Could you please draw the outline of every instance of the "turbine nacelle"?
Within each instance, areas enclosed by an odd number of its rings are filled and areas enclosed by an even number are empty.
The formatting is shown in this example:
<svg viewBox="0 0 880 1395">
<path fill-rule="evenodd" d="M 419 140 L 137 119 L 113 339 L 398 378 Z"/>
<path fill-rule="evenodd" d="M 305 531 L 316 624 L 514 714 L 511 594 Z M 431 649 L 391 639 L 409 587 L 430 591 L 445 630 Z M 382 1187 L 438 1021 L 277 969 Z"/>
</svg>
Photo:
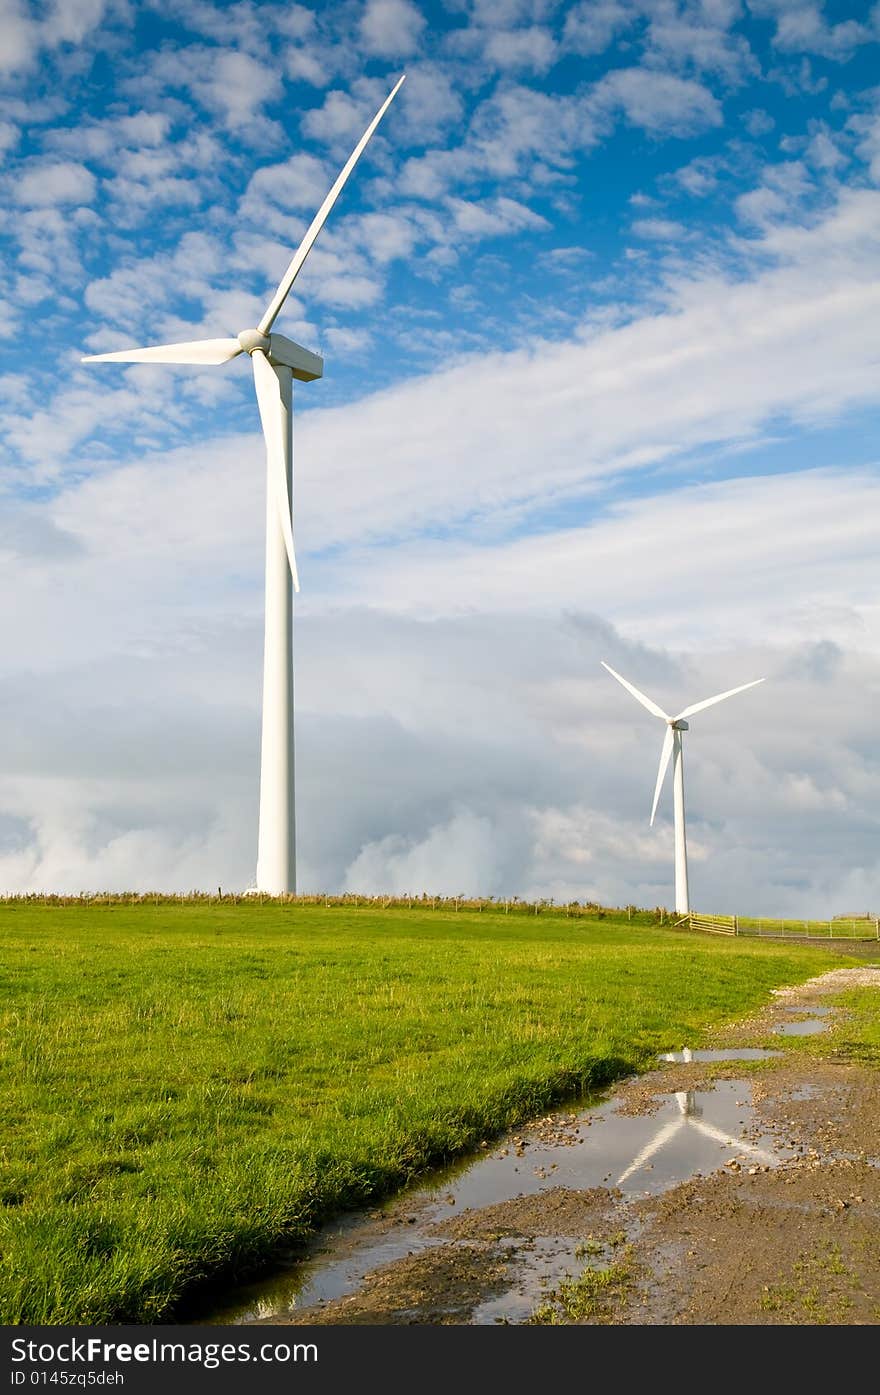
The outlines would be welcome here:
<svg viewBox="0 0 880 1395">
<path fill-rule="evenodd" d="M 689 730 L 689 726 L 688 722 L 681 719 L 667 719 L 669 727 L 674 730 L 685 731 Z"/>
<path fill-rule="evenodd" d="M 252 356 L 257 351 L 264 353 L 271 364 L 290 368 L 294 378 L 303 382 L 313 381 L 323 376 L 323 359 L 318 355 L 278 333 L 265 334 L 256 328 L 241 331 L 236 338 L 242 351 Z"/>
<path fill-rule="evenodd" d="M 272 364 L 290 368 L 295 379 L 304 382 L 316 380 L 323 376 L 323 358 L 278 333 L 268 335 L 270 342 L 267 356 Z"/>
</svg>

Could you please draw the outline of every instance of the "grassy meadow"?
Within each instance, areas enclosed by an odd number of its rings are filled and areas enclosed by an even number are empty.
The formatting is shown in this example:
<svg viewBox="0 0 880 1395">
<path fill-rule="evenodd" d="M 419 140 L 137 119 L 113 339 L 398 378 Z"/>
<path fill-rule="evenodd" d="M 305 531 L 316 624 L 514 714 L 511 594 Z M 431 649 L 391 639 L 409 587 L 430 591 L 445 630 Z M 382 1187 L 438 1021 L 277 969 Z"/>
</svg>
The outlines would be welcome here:
<svg viewBox="0 0 880 1395">
<path fill-rule="evenodd" d="M 267 1262 L 276 1248 L 304 1238 L 323 1217 L 396 1188 L 425 1168 L 556 1101 L 647 1065 L 656 1052 L 698 1042 L 703 1029 L 755 1008 L 775 985 L 802 980 L 840 962 L 820 948 L 669 932 L 647 916 L 586 919 L 431 910 L 156 901 L 128 904 L 0 904 L 0 1027 L 2 1034 L 3 1119 L 0 1182 L 0 1321 L 9 1324 L 171 1320 L 195 1285 L 241 1277 Z"/>
</svg>

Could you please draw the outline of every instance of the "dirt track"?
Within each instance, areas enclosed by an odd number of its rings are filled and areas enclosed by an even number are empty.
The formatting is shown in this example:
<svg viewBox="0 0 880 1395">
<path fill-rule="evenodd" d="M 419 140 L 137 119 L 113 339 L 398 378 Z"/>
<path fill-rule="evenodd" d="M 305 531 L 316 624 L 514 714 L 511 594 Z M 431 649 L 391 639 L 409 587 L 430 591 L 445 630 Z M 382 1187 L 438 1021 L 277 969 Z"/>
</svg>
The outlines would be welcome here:
<svg viewBox="0 0 880 1395">
<path fill-rule="evenodd" d="M 742 1063 L 672 1065 L 625 1084 L 615 1098 L 619 1118 L 667 1113 L 673 1097 L 687 1114 L 692 1101 L 732 1092 L 750 1096 L 734 1102 L 748 1122 L 741 1132 L 739 1159 L 723 1148 L 711 1170 L 648 1196 L 626 1195 L 613 1185 L 580 1190 L 558 1185 L 453 1214 L 429 1226 L 427 1246 L 374 1269 L 352 1293 L 270 1319 L 298 1323 L 458 1323 L 505 1321 L 695 1324 L 880 1324 L 880 1073 L 874 1065 L 846 1058 L 845 1018 L 828 1000 L 850 986 L 880 987 L 880 968 L 852 967 L 833 971 L 797 989 L 781 991 L 765 1013 L 731 1027 L 711 1046 L 759 1045 L 778 1024 L 804 1021 L 813 1010 L 839 1029 L 833 1038 L 815 1037 L 809 1048 L 761 1064 L 745 1081 Z M 578 1144 L 573 1114 L 541 1120 L 505 1142 L 507 1149 L 526 1157 L 530 1139 Z M 399 1230 L 414 1202 L 404 1196 L 369 1222 L 376 1237 Z M 531 1296 L 528 1312 L 511 1319 L 492 1315 L 514 1288 Z M 761 1160 L 769 1139 L 777 1151 L 770 1165 Z M 559 1280 L 560 1253 L 574 1282 Z"/>
</svg>

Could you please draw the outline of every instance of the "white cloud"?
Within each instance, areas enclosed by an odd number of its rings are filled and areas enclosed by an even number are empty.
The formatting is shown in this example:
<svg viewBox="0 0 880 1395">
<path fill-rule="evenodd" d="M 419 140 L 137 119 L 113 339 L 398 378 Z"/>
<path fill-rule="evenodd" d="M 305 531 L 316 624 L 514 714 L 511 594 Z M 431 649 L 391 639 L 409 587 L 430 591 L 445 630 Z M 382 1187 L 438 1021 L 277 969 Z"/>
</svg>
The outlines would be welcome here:
<svg viewBox="0 0 880 1395">
<path fill-rule="evenodd" d="M 707 157 L 698 157 L 676 171 L 672 178 L 693 197 L 702 197 L 714 191 L 718 186 L 721 163 L 717 158 Z"/>
<path fill-rule="evenodd" d="M 649 240 L 672 241 L 679 241 L 687 235 L 687 230 L 684 225 L 673 220 L 658 218 L 644 218 L 633 221 L 631 227 L 635 235 Z"/>
<path fill-rule="evenodd" d="M 264 107 L 282 93 L 282 77 L 275 62 L 258 58 L 244 50 L 190 45 L 177 49 L 165 48 L 153 55 L 142 73 L 124 80 L 120 85 L 122 91 L 152 106 L 167 106 L 167 92 L 187 92 L 203 107 L 213 114 L 240 139 L 265 144 L 277 144 L 283 137 L 282 129 L 265 115 Z M 184 107 L 177 114 L 182 117 L 187 115 Z"/>
<path fill-rule="evenodd" d="M 464 896 L 490 895 L 502 889 L 497 862 L 502 848 L 490 819 L 465 810 L 455 814 L 443 825 L 432 828 L 420 839 L 402 834 L 392 834 L 365 845 L 345 870 L 344 889 L 369 894 L 397 894 L 445 891 L 453 885 Z"/>
<path fill-rule="evenodd" d="M 874 111 L 852 118 L 849 124 L 859 137 L 858 154 L 868 164 L 871 180 L 880 185 L 880 110 L 876 109 Z"/>
<path fill-rule="evenodd" d="M 107 0 L 53 0 L 43 8 L 43 15 L 34 15 L 34 8 L 19 0 L 0 0 L 0 72 L 22 73 L 32 69 L 41 51 L 58 49 L 63 45 L 79 45 L 100 25 L 111 7 Z M 112 6 L 118 17 L 125 20 L 128 7 L 123 3 Z"/>
<path fill-rule="evenodd" d="M 452 214 L 456 231 L 466 235 L 482 237 L 503 235 L 520 229 L 537 229 L 550 227 L 546 220 L 515 200 L 500 197 L 490 201 L 477 203 L 455 198 L 447 198 L 446 204 Z"/>
<path fill-rule="evenodd" d="M 500 87 L 475 107 L 465 139 L 451 149 L 426 151 L 422 156 L 408 159 L 395 178 L 395 186 L 405 195 L 434 200 L 452 186 L 489 179 L 498 181 L 521 177 L 537 185 L 544 178 L 572 169 L 578 153 L 596 147 L 620 119 L 656 134 L 687 135 L 721 123 L 720 105 L 710 91 L 695 81 L 645 68 L 624 68 L 611 71 L 595 83 L 574 94 L 547 93 L 521 85 Z M 327 136 L 351 120 L 350 102 L 340 99 L 321 113 L 310 113 L 306 120 L 312 134 Z"/>
<path fill-rule="evenodd" d="M 0 30 L 4 39 L 0 47 L 0 71 L 10 73 L 26 70 L 33 62 L 38 46 L 38 31 L 22 0 L 0 0 Z"/>
<path fill-rule="evenodd" d="M 333 179 L 324 163 L 309 153 L 299 152 L 282 163 L 261 167 L 250 179 L 241 209 L 246 216 L 259 217 L 265 212 L 267 204 L 286 210 L 313 212 L 319 207 L 327 193 Z"/>
<path fill-rule="evenodd" d="M 647 61 L 662 66 L 669 65 L 680 71 L 719 75 L 730 84 L 742 84 L 747 78 L 760 74 L 760 65 L 752 52 L 745 35 L 730 33 L 730 23 L 738 17 L 738 7 L 683 7 L 668 4 L 649 8 L 650 22 L 646 47 Z M 706 13 L 714 9 L 727 10 L 721 14 Z"/>
<path fill-rule="evenodd" d="M 289 46 L 284 55 L 284 64 L 287 75 L 294 81 L 299 80 L 316 87 L 324 86 L 329 80 L 333 69 L 324 59 L 323 55 L 303 46 Z"/>
<path fill-rule="evenodd" d="M 543 27 L 535 25 L 510 31 L 500 30 L 489 33 L 483 55 L 492 65 L 507 71 L 529 71 L 539 74 L 545 73 L 556 60 L 557 48 L 551 32 Z"/>
<path fill-rule="evenodd" d="M 577 53 L 588 55 L 603 53 L 615 37 L 634 23 L 638 15 L 638 8 L 625 0 L 583 0 L 567 9 L 564 28 L 565 45 Z"/>
<path fill-rule="evenodd" d="M 18 204 L 25 207 L 42 208 L 74 204 L 88 204 L 95 198 L 96 178 L 86 166 L 72 161 L 30 163 L 14 185 L 14 198 Z"/>
<path fill-rule="evenodd" d="M 406 57 L 417 50 L 426 22 L 419 10 L 410 0 L 367 0 L 360 27 L 361 42 L 368 53 L 387 58 Z"/>
<path fill-rule="evenodd" d="M 593 99 L 600 110 L 621 110 L 630 124 L 640 126 L 649 131 L 683 135 L 721 124 L 722 120 L 720 104 L 710 91 L 700 83 L 651 69 L 634 67 L 615 70 L 606 74 L 596 85 Z"/>
<path fill-rule="evenodd" d="M 106 0 L 51 0 L 45 22 L 47 31 L 53 35 L 55 42 L 80 43 L 96 28 L 100 25 L 110 7 Z"/>
<path fill-rule="evenodd" d="M 404 143 L 408 145 L 424 145 L 427 141 L 448 139 L 464 114 L 464 102 L 460 87 L 447 72 L 435 64 L 420 62 L 407 67 L 406 82 L 396 101 L 400 108 L 400 120 L 398 129 L 402 128 Z"/>
<path fill-rule="evenodd" d="M 0 156 L 4 155 L 7 151 L 13 149 L 18 143 L 20 136 L 19 128 L 13 123 L 9 121 L 0 120 Z"/>
<path fill-rule="evenodd" d="M 803 161 L 789 161 L 764 167 L 761 184 L 735 200 L 736 211 L 740 218 L 759 227 L 771 228 L 785 219 L 798 214 L 803 200 L 815 189 Z"/>
<path fill-rule="evenodd" d="M 727 3 L 703 3 L 699 0 L 589 0 L 566 8 L 563 35 L 564 46 L 574 52 L 588 56 L 604 53 L 617 40 L 622 40 L 630 51 L 638 45 L 642 49 L 646 66 L 686 73 L 718 75 L 729 84 L 738 84 L 760 72 L 760 68 L 744 33 L 733 31 L 743 14 L 739 0 Z"/>
<path fill-rule="evenodd" d="M 333 604 L 354 605 L 365 590 L 380 609 L 414 615 L 461 616 L 477 608 L 484 613 L 552 615 L 573 606 L 606 616 L 631 640 L 648 635 L 653 645 L 709 649 L 763 643 L 781 646 L 821 640 L 832 632 L 848 643 L 880 655 L 880 605 L 863 579 L 869 573 L 873 548 L 872 525 L 880 500 L 880 485 L 874 473 L 816 472 L 676 487 L 667 492 L 616 505 L 590 521 L 513 541 L 433 542 L 421 540 L 375 551 L 358 549 L 319 568 Z M 655 588 L 652 578 L 663 576 L 663 588 Z"/>
<path fill-rule="evenodd" d="M 201 99 L 223 114 L 227 124 L 234 126 L 249 122 L 267 102 L 275 98 L 280 93 L 280 82 L 275 68 L 259 62 L 245 53 L 233 51 L 210 54 L 209 71 L 192 83 L 193 90 Z"/>
<path fill-rule="evenodd" d="M 306 112 L 302 120 L 302 129 L 308 137 L 332 147 L 338 152 L 348 154 L 391 91 L 393 81 L 359 77 L 345 89 L 332 89 L 326 94 L 322 105 Z M 397 129 L 396 124 L 398 113 L 396 100 L 363 156 L 363 161 L 369 165 L 381 157 L 383 141 Z"/>
<path fill-rule="evenodd" d="M 350 216 L 340 229 L 340 235 L 353 247 L 366 252 L 372 261 L 385 266 L 392 261 L 410 257 L 419 239 L 418 231 L 414 223 L 401 214 L 394 214 L 377 212 Z"/>
<path fill-rule="evenodd" d="M 70 127 L 60 127 L 49 130 L 46 135 L 46 145 L 51 149 L 86 159 L 99 160 L 118 159 L 122 151 L 148 149 L 165 146 L 164 154 L 169 157 L 168 140 L 172 124 L 168 113 L 142 110 L 125 116 L 89 121 Z"/>
<path fill-rule="evenodd" d="M 608 119 L 589 98 L 549 94 L 520 85 L 501 88 L 475 108 L 465 140 L 450 150 L 429 150 L 422 156 L 406 160 L 394 183 L 405 196 L 435 200 L 453 186 L 485 180 L 504 181 L 520 176 L 534 181 L 537 169 L 549 167 L 571 169 L 576 152 L 594 147 Z"/>
<path fill-rule="evenodd" d="M 847 157 L 833 138 L 830 132 L 825 129 L 817 129 L 813 135 L 806 150 L 806 158 L 810 164 L 824 171 L 832 171 L 847 163 Z"/>
<path fill-rule="evenodd" d="M 835 23 L 829 23 L 825 16 L 823 4 L 818 0 L 748 0 L 750 10 L 759 17 L 776 20 L 773 42 L 781 51 L 816 53 L 828 58 L 846 60 L 857 47 L 871 39 L 870 29 L 858 20 L 848 19 Z"/>
</svg>

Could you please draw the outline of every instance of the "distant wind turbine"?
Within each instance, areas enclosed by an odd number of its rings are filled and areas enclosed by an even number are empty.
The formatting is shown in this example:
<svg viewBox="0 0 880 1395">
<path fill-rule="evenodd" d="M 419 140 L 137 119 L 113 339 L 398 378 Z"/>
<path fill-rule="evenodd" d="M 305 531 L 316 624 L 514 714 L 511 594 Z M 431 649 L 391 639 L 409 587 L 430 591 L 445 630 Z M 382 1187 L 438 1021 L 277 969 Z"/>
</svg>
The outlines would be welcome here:
<svg viewBox="0 0 880 1395">
<path fill-rule="evenodd" d="M 673 772 L 674 830 L 675 848 L 675 909 L 678 914 L 689 914 L 689 900 L 684 793 L 682 732 L 689 730 L 688 717 L 764 681 L 759 679 L 688 706 L 676 716 L 671 717 L 656 704 L 606 663 L 601 661 L 603 667 L 650 712 L 668 723 L 663 741 L 650 821 L 653 826 L 661 789 L 670 760 L 674 755 Z"/>
<path fill-rule="evenodd" d="M 296 891 L 294 772 L 292 611 L 291 583 L 299 591 L 292 527 L 292 378 L 305 383 L 323 376 L 323 359 L 271 329 L 313 245 L 353 169 L 405 78 L 401 77 L 365 131 L 309 227 L 258 326 L 234 337 L 138 348 L 84 357 L 82 362 L 164 363 L 206 366 L 221 365 L 245 352 L 251 356 L 257 400 L 267 451 L 267 502 L 264 659 L 259 829 L 256 889 L 274 896 Z"/>
</svg>

